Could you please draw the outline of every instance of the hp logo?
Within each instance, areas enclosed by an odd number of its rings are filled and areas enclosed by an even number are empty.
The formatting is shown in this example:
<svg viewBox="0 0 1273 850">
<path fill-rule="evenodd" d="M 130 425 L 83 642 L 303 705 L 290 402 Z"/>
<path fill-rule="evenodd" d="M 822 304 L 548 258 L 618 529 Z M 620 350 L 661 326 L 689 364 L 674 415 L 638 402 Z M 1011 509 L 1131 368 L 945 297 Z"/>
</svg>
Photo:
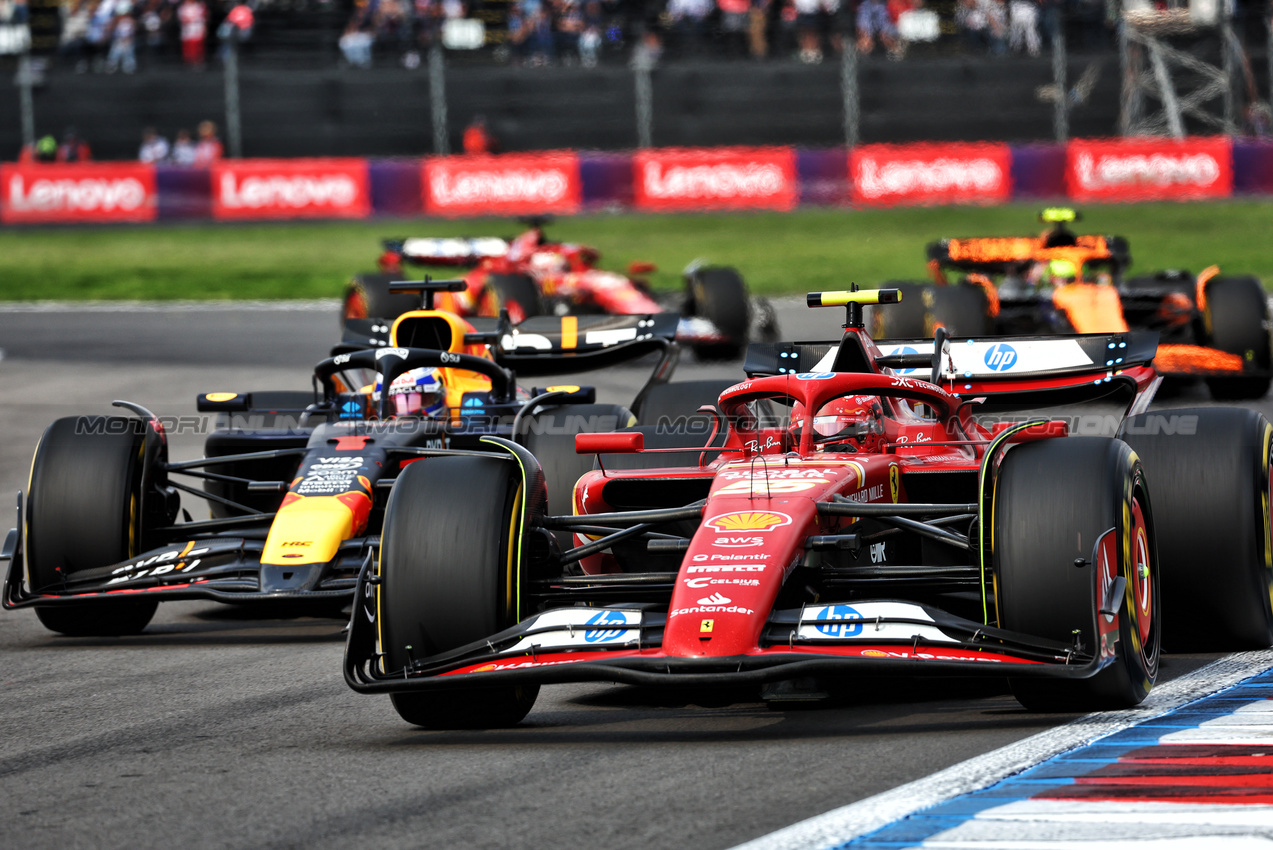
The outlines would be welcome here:
<svg viewBox="0 0 1273 850">
<path fill-rule="evenodd" d="M 984 359 L 986 366 L 993 371 L 1000 372 L 1008 370 L 1018 362 L 1018 355 L 1013 347 L 1005 343 L 999 343 L 992 346 L 987 352 Z"/>
<path fill-rule="evenodd" d="M 817 615 L 817 620 L 837 620 L 842 622 L 833 624 L 825 623 L 816 626 L 818 631 L 830 637 L 839 638 L 855 637 L 863 632 L 863 626 L 861 614 L 855 609 L 848 605 L 833 605 L 823 608 Z"/>
<path fill-rule="evenodd" d="M 626 625 L 627 619 L 623 613 L 618 611 L 602 611 L 587 620 L 587 625 L 592 626 L 619 625 Z M 613 641 L 626 633 L 626 629 L 602 629 L 586 629 L 584 636 L 587 642 L 592 643 Z"/>
</svg>

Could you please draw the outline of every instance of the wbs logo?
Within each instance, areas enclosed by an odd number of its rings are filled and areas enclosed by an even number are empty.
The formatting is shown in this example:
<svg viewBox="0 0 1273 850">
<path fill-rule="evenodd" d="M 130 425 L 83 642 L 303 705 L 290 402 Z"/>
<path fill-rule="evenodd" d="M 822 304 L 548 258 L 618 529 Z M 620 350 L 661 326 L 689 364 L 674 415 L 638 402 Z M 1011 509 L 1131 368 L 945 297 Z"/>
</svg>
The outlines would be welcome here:
<svg viewBox="0 0 1273 850">
<path fill-rule="evenodd" d="M 989 369 L 998 372 L 1007 371 L 1016 364 L 1019 358 L 1017 353 L 1013 347 L 1004 343 L 999 343 L 992 346 L 986 353 L 984 362 Z"/>
<path fill-rule="evenodd" d="M 624 613 L 617 611 L 600 611 L 587 621 L 586 625 L 626 625 L 627 619 Z M 615 640 L 627 633 L 625 629 L 590 629 L 585 631 L 585 640 L 590 643 L 607 642 Z"/>
<path fill-rule="evenodd" d="M 919 353 L 917 349 L 909 346 L 904 346 L 890 353 L 897 355 L 911 355 Z M 895 369 L 899 375 L 910 375 L 920 370 L 917 368 Z"/>
<path fill-rule="evenodd" d="M 823 608 L 817 615 L 817 620 L 830 620 L 843 621 L 838 623 L 823 623 L 816 626 L 817 630 L 823 634 L 835 638 L 845 638 L 858 636 L 863 632 L 862 615 L 855 609 L 848 605 L 833 605 Z"/>
</svg>

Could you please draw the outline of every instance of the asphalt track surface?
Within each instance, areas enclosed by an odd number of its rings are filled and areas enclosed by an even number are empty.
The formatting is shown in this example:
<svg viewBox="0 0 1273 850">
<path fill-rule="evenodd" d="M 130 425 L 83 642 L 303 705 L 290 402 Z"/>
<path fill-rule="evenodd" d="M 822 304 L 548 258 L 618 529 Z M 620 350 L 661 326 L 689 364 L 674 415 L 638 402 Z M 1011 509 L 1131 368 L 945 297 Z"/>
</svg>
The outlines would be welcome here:
<svg viewBox="0 0 1273 850">
<path fill-rule="evenodd" d="M 905 783 L 1074 719 L 1024 712 L 998 681 L 863 680 L 840 703 L 815 709 L 774 711 L 749 694 L 672 692 L 606 685 L 550 686 L 521 728 L 490 733 L 422 732 L 401 722 L 385 697 L 362 697 L 345 688 L 340 671 L 342 622 L 200 602 L 165 603 L 144 636 L 116 639 L 70 639 L 45 631 L 31 611 L 0 612 L 0 789 L 7 817 L 0 847 L 47 848 L 299 847 L 664 848 L 721 849 Z M 57 416 L 109 412 L 112 399 L 129 398 L 162 415 L 192 415 L 197 391 L 306 388 L 310 369 L 336 337 L 334 309 L 269 312 L 225 308 L 212 310 L 0 312 L 0 506 L 26 486 L 31 453 L 42 430 Z M 779 309 L 785 338 L 831 338 L 838 332 L 837 311 L 809 311 L 792 303 Z M 642 368 L 624 367 L 591 376 L 601 400 L 627 402 L 646 375 Z M 1177 678 L 1218 655 L 1166 656 L 1162 679 Z M 738 364 L 705 366 L 686 361 L 678 378 L 733 376 Z M 198 456 L 203 435 L 185 432 L 172 437 L 174 459 Z M 1171 400 L 1171 407 L 1205 402 L 1198 392 Z M 1256 407 L 1273 415 L 1268 399 Z"/>
</svg>

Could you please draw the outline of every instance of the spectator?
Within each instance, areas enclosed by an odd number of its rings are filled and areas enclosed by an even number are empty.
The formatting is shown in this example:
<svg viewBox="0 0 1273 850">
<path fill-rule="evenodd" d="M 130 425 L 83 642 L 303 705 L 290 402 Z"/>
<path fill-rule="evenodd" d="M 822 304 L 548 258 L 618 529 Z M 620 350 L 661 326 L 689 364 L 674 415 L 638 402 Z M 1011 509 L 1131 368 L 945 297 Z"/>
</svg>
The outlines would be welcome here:
<svg viewBox="0 0 1273 850">
<path fill-rule="evenodd" d="M 24 145 L 20 151 L 18 163 L 49 163 L 57 161 L 58 144 L 53 135 L 47 135 L 37 140 L 33 145 Z"/>
<path fill-rule="evenodd" d="M 1001 0 L 959 0 L 955 20 L 967 48 L 973 52 L 987 52 L 993 55 L 1003 54 L 1006 23 Z"/>
<path fill-rule="evenodd" d="M 163 0 L 146 0 L 145 5 L 138 18 L 139 29 L 144 35 L 142 42 L 145 54 L 149 59 L 153 59 L 164 53 L 166 44 L 165 30 L 167 22 L 171 19 L 171 5 Z"/>
<path fill-rule="evenodd" d="M 668 0 L 666 11 L 667 19 L 675 39 L 677 48 L 681 54 L 696 54 L 701 51 L 706 30 L 706 19 L 713 9 L 713 0 Z"/>
<path fill-rule="evenodd" d="M 254 14 L 251 7 L 247 3 L 240 0 L 230 11 L 217 29 L 217 34 L 221 44 L 219 54 L 224 64 L 230 51 L 247 42 L 251 37 L 254 25 Z"/>
<path fill-rule="evenodd" d="M 858 36 L 857 45 L 859 51 L 866 56 L 873 52 L 877 38 L 892 57 L 900 58 L 900 48 L 897 31 L 885 0 L 862 0 L 857 10 L 856 23 Z"/>
<path fill-rule="evenodd" d="M 771 0 L 752 0 L 749 12 L 749 45 L 751 54 L 754 59 L 762 59 L 767 57 L 769 48 L 767 36 L 769 8 Z"/>
<path fill-rule="evenodd" d="M 484 116 L 477 114 L 465 130 L 462 139 L 462 146 L 465 154 L 487 154 L 494 153 L 497 146 L 494 137 L 489 133 Z"/>
<path fill-rule="evenodd" d="M 1032 58 L 1041 54 L 1041 43 L 1038 28 L 1039 8 L 1035 0 L 1011 0 L 1008 8 L 1009 16 L 1009 47 L 1015 53 L 1020 53 L 1024 49 Z"/>
<path fill-rule="evenodd" d="M 120 69 L 126 74 L 136 73 L 136 61 L 134 40 L 136 28 L 133 18 L 128 14 L 118 14 L 113 25 L 110 48 L 105 67 L 106 73 L 113 73 Z"/>
<path fill-rule="evenodd" d="M 524 4 L 527 10 L 525 26 L 527 30 L 525 46 L 529 54 L 529 64 L 533 66 L 543 66 L 551 64 L 554 58 L 555 43 L 549 13 L 540 3 L 530 4 Z"/>
<path fill-rule="evenodd" d="M 75 4 L 61 7 L 64 16 L 59 40 L 58 55 L 65 60 L 74 63 L 76 73 L 83 73 L 89 69 L 87 59 L 88 43 L 87 39 L 92 9 L 88 0 L 76 0 Z"/>
<path fill-rule="evenodd" d="M 749 17 L 752 6 L 751 0 L 716 0 L 721 14 L 720 28 L 724 38 L 726 51 L 732 55 L 745 56 L 748 52 Z"/>
<path fill-rule="evenodd" d="M 180 22 L 183 62 L 192 69 L 203 70 L 205 63 L 205 44 L 207 28 L 207 7 L 202 0 L 183 0 L 177 10 Z"/>
<path fill-rule="evenodd" d="M 195 147 L 193 163 L 195 167 L 206 168 L 219 161 L 222 157 L 222 145 L 216 134 L 216 126 L 214 122 L 205 119 L 198 126 L 198 133 L 199 139 Z"/>
<path fill-rule="evenodd" d="M 374 40 L 372 34 L 363 29 L 355 15 L 349 22 L 338 43 L 339 48 L 345 60 L 351 67 L 365 69 L 371 68 L 372 58 L 371 50 Z"/>
<path fill-rule="evenodd" d="M 794 23 L 797 35 L 800 61 L 810 65 L 822 62 L 821 32 L 839 11 L 839 0 L 791 0 L 795 14 Z M 838 40 L 838 34 L 833 36 L 833 40 Z"/>
<path fill-rule="evenodd" d="M 94 73 L 104 71 L 106 55 L 108 51 L 111 26 L 113 15 L 114 0 L 92 0 L 94 2 L 86 35 L 86 43 L 89 62 Z"/>
<path fill-rule="evenodd" d="M 77 131 L 73 127 L 66 130 L 61 143 L 57 148 L 56 157 L 57 162 L 84 162 L 92 160 L 91 151 L 88 144 L 78 137 Z"/>
<path fill-rule="evenodd" d="M 652 69 L 657 66 L 662 56 L 662 43 L 658 32 L 651 28 L 647 28 L 642 32 L 639 42 L 633 50 L 631 61 L 632 67 L 639 69 Z"/>
<path fill-rule="evenodd" d="M 557 54 L 565 64 L 572 64 L 575 58 L 579 56 L 579 43 L 584 27 L 582 7 L 578 0 L 551 0 L 554 29 L 554 46 Z"/>
<path fill-rule="evenodd" d="M 196 146 L 187 130 L 181 129 L 176 135 L 171 151 L 172 161 L 175 166 L 190 167 L 195 164 L 196 154 Z"/>
<path fill-rule="evenodd" d="M 581 63 L 585 68 L 591 68 L 596 66 L 600 49 L 602 44 L 603 18 L 600 0 L 587 0 L 583 9 L 583 30 L 580 35 L 578 47 Z"/>
<path fill-rule="evenodd" d="M 153 127 L 147 127 L 143 134 L 143 140 L 139 150 L 138 160 L 143 163 L 160 163 L 166 161 L 170 152 L 170 147 L 168 142 L 164 137 L 159 135 Z"/>
</svg>

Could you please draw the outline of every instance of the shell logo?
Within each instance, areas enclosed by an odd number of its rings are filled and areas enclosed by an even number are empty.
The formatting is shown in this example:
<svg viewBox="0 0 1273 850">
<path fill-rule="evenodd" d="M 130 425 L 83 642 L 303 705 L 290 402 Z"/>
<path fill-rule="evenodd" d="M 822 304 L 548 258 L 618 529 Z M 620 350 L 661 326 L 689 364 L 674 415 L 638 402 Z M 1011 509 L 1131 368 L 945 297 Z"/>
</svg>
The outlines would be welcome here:
<svg viewBox="0 0 1273 850">
<path fill-rule="evenodd" d="M 888 657 L 886 652 L 878 650 L 869 649 L 861 651 L 861 655 L 868 657 Z"/>
<path fill-rule="evenodd" d="M 780 526 L 789 525 L 792 521 L 791 517 L 785 513 L 766 511 L 738 511 L 721 515 L 707 521 L 705 525 L 719 532 L 752 531 L 766 532 Z"/>
</svg>

